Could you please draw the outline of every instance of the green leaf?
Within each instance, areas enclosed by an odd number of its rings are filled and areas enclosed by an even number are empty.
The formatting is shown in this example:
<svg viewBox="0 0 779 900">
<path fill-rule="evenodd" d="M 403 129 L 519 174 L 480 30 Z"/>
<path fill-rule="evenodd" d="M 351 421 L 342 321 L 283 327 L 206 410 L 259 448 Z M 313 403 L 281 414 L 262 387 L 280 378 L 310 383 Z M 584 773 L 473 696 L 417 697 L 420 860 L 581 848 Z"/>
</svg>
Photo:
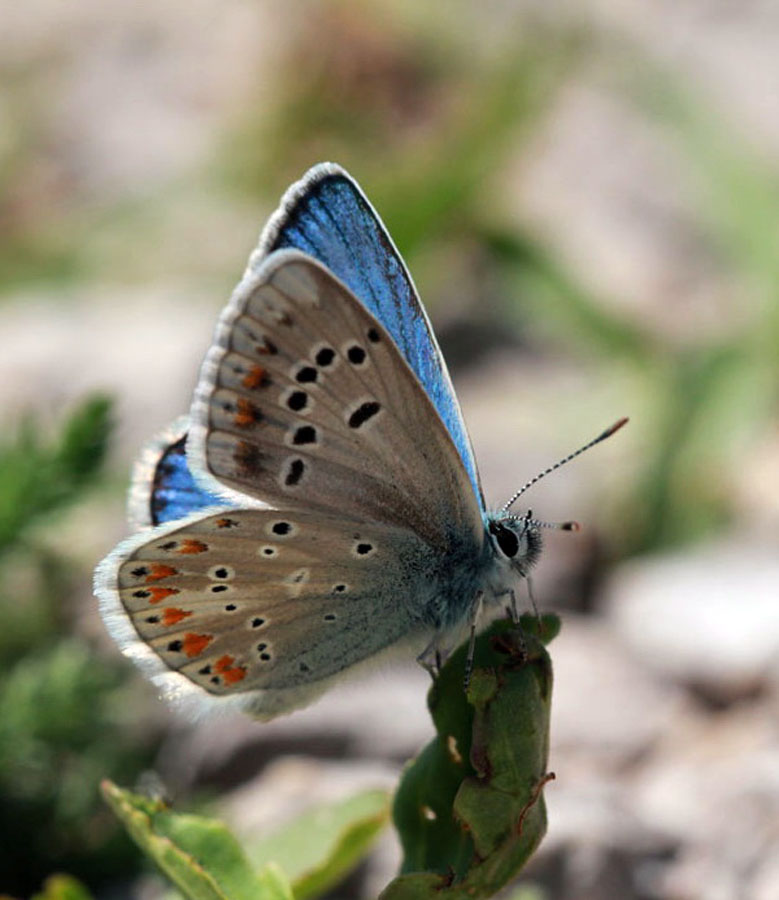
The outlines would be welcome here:
<svg viewBox="0 0 779 900">
<path fill-rule="evenodd" d="M 187 897 L 193 900 L 292 900 L 292 893 L 284 874 L 276 867 L 268 864 L 258 873 L 253 870 L 236 839 L 222 823 L 200 816 L 173 813 L 162 801 L 150 799 L 121 789 L 106 780 L 102 785 L 103 795 L 135 841 Z"/>
<path fill-rule="evenodd" d="M 280 867 L 274 863 L 268 863 L 259 871 L 257 878 L 260 888 L 256 896 L 257 900 L 296 900 L 287 877 Z"/>
<path fill-rule="evenodd" d="M 252 860 L 277 863 L 289 876 L 296 900 L 300 900 L 319 895 L 338 884 L 366 854 L 389 819 L 389 797 L 385 791 L 371 790 L 354 796 L 344 801 L 310 810 L 254 847 L 251 852 Z"/>
<path fill-rule="evenodd" d="M 453 898 L 489 897 L 516 876 L 540 842 L 547 824 L 542 792 L 547 780 L 548 734 L 552 679 L 551 662 L 542 642 L 551 640 L 560 628 L 556 616 L 523 616 L 520 630 L 508 621 L 497 622 L 477 639 L 472 679 L 467 694 L 463 690 L 465 645 L 452 656 L 431 689 L 428 702 L 438 735 L 407 769 L 397 793 L 393 813 L 404 852 L 401 874 L 383 892 L 380 900 L 407 900 L 444 895 Z"/>
<path fill-rule="evenodd" d="M 44 884 L 42 892 L 33 896 L 30 900 L 91 900 L 92 896 L 80 882 L 70 876 L 61 874 L 49 877 Z"/>
</svg>

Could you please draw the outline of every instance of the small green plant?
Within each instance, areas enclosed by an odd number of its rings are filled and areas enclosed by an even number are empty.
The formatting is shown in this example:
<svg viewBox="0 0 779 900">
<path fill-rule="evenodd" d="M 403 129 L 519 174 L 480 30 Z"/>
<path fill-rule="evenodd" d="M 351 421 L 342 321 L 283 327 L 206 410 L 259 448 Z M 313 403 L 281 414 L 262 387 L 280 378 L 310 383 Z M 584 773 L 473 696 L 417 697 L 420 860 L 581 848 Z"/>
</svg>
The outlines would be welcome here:
<svg viewBox="0 0 779 900">
<path fill-rule="evenodd" d="M 488 898 L 516 877 L 541 841 L 547 825 L 542 788 L 552 776 L 547 771 L 549 717 L 552 685 L 551 661 L 544 645 L 560 630 L 556 616 L 523 617 L 520 629 L 507 620 L 495 623 L 477 640 L 474 670 L 467 693 L 463 689 L 464 645 L 449 659 L 429 692 L 428 703 L 437 734 L 405 771 L 394 799 L 392 815 L 404 853 L 401 873 L 381 893 L 381 900 L 416 900 L 420 898 Z M 333 887 L 361 860 L 389 818 L 389 801 L 383 792 L 364 793 L 336 806 L 312 811 L 256 845 L 243 848 L 225 825 L 216 820 L 172 811 L 164 801 L 133 794 L 105 781 L 103 795 L 135 841 L 187 898 L 202 900 L 311 900 Z"/>
<path fill-rule="evenodd" d="M 150 760 L 154 737 L 141 735 L 123 711 L 128 710 L 127 667 L 102 660 L 84 637 L 70 634 L 71 602 L 80 575 L 85 586 L 87 576 L 48 542 L 52 529 L 61 529 L 67 507 L 78 502 L 96 481 L 104 460 L 108 442 L 110 403 L 98 395 L 77 406 L 59 430 L 45 430 L 30 416 L 6 435 L 0 448 L 0 663 L 3 674 L 0 691 L 0 890 L 27 897 L 40 887 L 40 872 L 69 871 L 91 884 L 99 884 L 135 867 L 137 858 L 100 800 L 96 785 L 104 775 L 133 780 Z M 46 900 L 81 900 L 85 895 L 75 881 L 60 876 L 48 879 L 40 897 Z"/>
</svg>

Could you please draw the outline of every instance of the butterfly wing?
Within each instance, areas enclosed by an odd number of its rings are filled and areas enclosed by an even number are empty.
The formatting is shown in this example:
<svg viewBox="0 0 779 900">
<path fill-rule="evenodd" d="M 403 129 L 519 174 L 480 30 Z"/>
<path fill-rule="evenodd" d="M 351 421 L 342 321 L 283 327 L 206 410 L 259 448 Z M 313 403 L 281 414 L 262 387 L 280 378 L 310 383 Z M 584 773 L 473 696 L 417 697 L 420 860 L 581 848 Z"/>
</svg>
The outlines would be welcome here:
<svg viewBox="0 0 779 900">
<path fill-rule="evenodd" d="M 447 429 L 459 453 L 475 493 L 483 507 L 483 498 L 471 443 L 444 359 L 409 272 L 379 216 L 358 185 L 343 169 L 333 163 L 322 163 L 310 169 L 302 179 L 287 190 L 277 211 L 270 220 L 249 263 L 249 271 L 256 271 L 269 252 L 285 248 L 299 249 L 318 260 L 343 282 L 387 330 L 424 388 Z"/>
<path fill-rule="evenodd" d="M 275 251 L 237 290 L 219 322 L 215 342 L 204 363 L 190 419 L 188 454 L 201 491 L 220 497 L 221 508 L 142 532 L 120 546 L 97 569 L 95 586 L 107 624 L 123 650 L 145 668 L 169 696 L 211 700 L 222 707 L 232 702 L 264 719 L 305 704 L 323 691 L 337 674 L 396 644 L 420 640 L 463 620 L 474 594 L 486 550 L 481 512 L 462 460 L 427 394 L 387 332 L 351 292 L 322 265 L 298 251 Z"/>
<path fill-rule="evenodd" d="M 467 539 L 477 549 L 484 539 L 481 513 L 464 465 L 433 404 L 385 328 L 347 288 L 319 263 L 298 251 L 277 251 L 240 284 L 220 321 L 215 340 L 203 366 L 191 414 L 189 462 L 203 489 L 220 491 L 240 505 L 253 504 L 334 512 L 409 528 L 443 552 Z"/>
<path fill-rule="evenodd" d="M 123 651 L 141 665 L 170 699 L 186 702 L 209 701 L 220 707 L 232 704 L 265 720 L 305 704 L 324 691 L 339 672 L 405 639 L 420 646 L 431 626 L 425 619 L 426 604 L 435 593 L 438 558 L 418 536 L 406 528 L 300 510 L 288 511 L 249 509 L 196 516 L 137 535 L 118 547 L 100 566 L 95 579 L 103 616 Z"/>
<path fill-rule="evenodd" d="M 143 529 L 182 518 L 200 509 L 221 505 L 221 500 L 216 494 L 203 490 L 196 484 L 188 468 L 186 456 L 186 445 L 189 417 L 182 416 L 145 445 L 133 467 L 128 498 L 128 520 L 133 530 Z"/>
<path fill-rule="evenodd" d="M 324 162 L 309 170 L 300 181 L 290 187 L 267 225 L 249 262 L 244 282 L 252 279 L 270 253 L 283 248 L 299 249 L 318 260 L 351 289 L 354 294 L 384 326 L 424 388 L 456 447 L 482 509 L 485 504 L 469 437 L 447 369 L 428 318 L 406 267 L 380 218 L 356 182 L 340 166 Z M 192 491 L 192 478 L 180 467 L 171 470 L 180 460 L 179 447 L 171 447 L 171 454 L 160 454 L 159 461 L 167 470 L 148 476 L 152 482 L 150 499 L 142 501 L 162 515 L 154 523 L 170 520 L 177 512 L 193 508 L 197 498 Z M 140 466 L 149 472 L 148 453 Z M 143 494 L 145 489 L 140 485 L 132 493 Z M 138 504 L 132 507 L 137 522 Z"/>
</svg>

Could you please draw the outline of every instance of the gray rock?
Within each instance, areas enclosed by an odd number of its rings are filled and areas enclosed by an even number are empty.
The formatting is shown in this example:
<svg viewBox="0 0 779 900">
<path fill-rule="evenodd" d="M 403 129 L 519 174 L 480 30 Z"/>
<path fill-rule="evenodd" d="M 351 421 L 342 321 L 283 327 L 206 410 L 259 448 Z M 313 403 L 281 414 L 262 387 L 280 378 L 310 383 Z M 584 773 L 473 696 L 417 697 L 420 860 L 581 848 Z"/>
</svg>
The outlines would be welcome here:
<svg viewBox="0 0 779 900">
<path fill-rule="evenodd" d="M 643 559 L 621 565 L 613 574 L 606 592 L 607 615 L 620 639 L 637 655 L 643 665 L 678 682 L 698 685 L 721 703 L 752 693 L 759 685 L 779 680 L 779 560 L 775 544 L 747 540 L 743 535 L 682 552 Z"/>
</svg>

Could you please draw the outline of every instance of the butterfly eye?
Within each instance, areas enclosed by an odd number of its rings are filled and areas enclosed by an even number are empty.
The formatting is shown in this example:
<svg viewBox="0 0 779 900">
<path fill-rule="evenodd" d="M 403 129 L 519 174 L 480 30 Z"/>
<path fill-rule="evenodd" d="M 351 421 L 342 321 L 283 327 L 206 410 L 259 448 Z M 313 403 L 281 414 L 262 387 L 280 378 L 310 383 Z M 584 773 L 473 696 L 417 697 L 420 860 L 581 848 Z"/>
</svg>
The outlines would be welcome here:
<svg viewBox="0 0 779 900">
<path fill-rule="evenodd" d="M 494 522 L 489 525 L 490 532 L 494 538 L 500 550 L 507 558 L 511 559 L 515 557 L 519 550 L 519 540 L 514 531 L 498 523 Z"/>
</svg>

